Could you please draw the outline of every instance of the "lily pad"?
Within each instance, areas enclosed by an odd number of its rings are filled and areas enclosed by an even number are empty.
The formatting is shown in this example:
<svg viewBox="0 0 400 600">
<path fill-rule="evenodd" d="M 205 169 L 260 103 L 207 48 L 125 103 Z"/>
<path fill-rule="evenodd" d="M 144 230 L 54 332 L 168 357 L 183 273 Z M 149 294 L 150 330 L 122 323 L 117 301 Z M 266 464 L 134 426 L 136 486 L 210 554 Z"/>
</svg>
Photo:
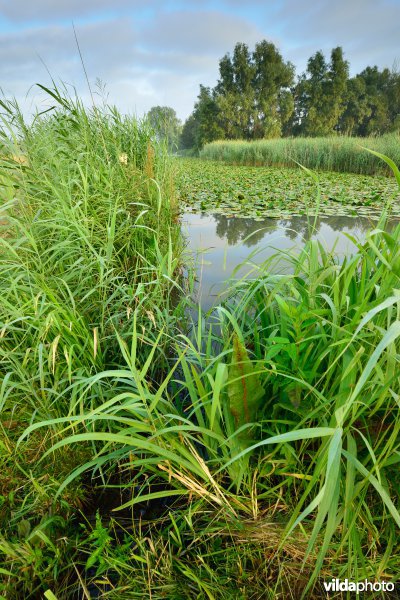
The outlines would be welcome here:
<svg viewBox="0 0 400 600">
<path fill-rule="evenodd" d="M 216 213 L 246 218 L 284 217 L 296 214 L 315 214 L 319 208 L 319 215 L 355 216 L 361 213 L 366 216 L 377 217 L 385 206 L 389 204 L 393 216 L 400 216 L 400 194 L 395 178 L 383 176 L 372 176 L 332 172 L 318 172 L 319 185 L 300 168 L 255 167 L 230 165 L 198 159 L 176 159 L 176 170 L 177 192 L 182 211 L 189 212 Z"/>
</svg>

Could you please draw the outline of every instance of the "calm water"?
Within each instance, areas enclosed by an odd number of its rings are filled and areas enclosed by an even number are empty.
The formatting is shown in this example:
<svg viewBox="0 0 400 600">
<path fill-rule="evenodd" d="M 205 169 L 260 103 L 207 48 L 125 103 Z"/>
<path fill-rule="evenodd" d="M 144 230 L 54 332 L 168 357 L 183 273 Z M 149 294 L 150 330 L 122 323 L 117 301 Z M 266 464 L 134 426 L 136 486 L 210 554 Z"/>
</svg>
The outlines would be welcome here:
<svg viewBox="0 0 400 600">
<path fill-rule="evenodd" d="M 230 278 L 235 268 L 241 263 L 246 262 L 234 276 L 239 278 L 250 272 L 254 264 L 259 264 L 278 250 L 299 250 L 309 237 L 318 238 L 328 249 L 336 248 L 335 253 L 343 256 L 354 251 L 356 246 L 344 235 L 348 233 L 360 240 L 364 238 L 367 230 L 374 226 L 374 221 L 363 217 L 330 216 L 318 218 L 314 235 L 310 236 L 307 218 L 298 216 L 287 219 L 268 219 L 257 221 L 253 219 L 228 217 L 219 214 L 211 215 L 185 214 L 183 218 L 183 232 L 187 239 L 188 250 L 197 257 L 197 298 L 204 310 L 208 310 L 219 300 L 219 295 L 224 288 L 226 280 Z"/>
</svg>

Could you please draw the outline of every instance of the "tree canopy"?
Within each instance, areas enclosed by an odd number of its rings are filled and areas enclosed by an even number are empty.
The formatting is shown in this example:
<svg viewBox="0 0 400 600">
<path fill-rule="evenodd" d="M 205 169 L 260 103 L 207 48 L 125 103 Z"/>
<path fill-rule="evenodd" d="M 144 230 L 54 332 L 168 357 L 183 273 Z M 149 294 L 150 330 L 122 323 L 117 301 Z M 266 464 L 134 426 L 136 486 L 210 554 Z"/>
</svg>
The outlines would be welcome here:
<svg viewBox="0 0 400 600">
<path fill-rule="evenodd" d="M 166 142 L 170 150 L 177 149 L 182 129 L 181 121 L 178 118 L 174 109 L 166 106 L 153 106 L 147 114 L 147 118 L 151 126 L 154 130 L 159 139 Z"/>
<path fill-rule="evenodd" d="M 395 70 L 368 67 L 354 77 L 349 78 L 349 65 L 340 46 L 332 49 L 329 61 L 320 50 L 308 59 L 306 72 L 295 80 L 295 68 L 290 62 L 286 62 L 273 43 L 264 40 L 256 44 L 252 52 L 245 43 L 237 43 L 232 54 L 226 53 L 219 62 L 219 78 L 215 87 L 211 88 L 200 85 L 200 92 L 192 113 L 183 125 L 181 140 L 181 148 L 201 148 L 205 143 L 218 139 L 254 139 L 278 137 L 287 135 L 320 136 L 339 134 L 363 136 L 381 134 L 400 129 L 400 74 Z"/>
</svg>

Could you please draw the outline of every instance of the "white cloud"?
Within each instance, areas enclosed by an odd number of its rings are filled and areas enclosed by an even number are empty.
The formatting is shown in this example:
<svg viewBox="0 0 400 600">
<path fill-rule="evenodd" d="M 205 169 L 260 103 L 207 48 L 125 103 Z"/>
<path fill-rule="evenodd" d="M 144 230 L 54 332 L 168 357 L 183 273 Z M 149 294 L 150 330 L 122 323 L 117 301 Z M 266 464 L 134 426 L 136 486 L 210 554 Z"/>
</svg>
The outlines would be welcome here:
<svg viewBox="0 0 400 600">
<path fill-rule="evenodd" d="M 87 96 L 87 89 L 72 26 L 66 18 L 77 18 L 75 26 L 87 71 L 92 82 L 99 78 L 107 84 L 111 101 L 123 110 L 143 112 L 158 104 L 172 105 L 183 119 L 193 110 L 200 84 L 214 86 L 218 77 L 218 64 L 224 53 L 232 52 L 236 42 L 246 42 L 252 49 L 257 41 L 267 39 L 277 45 L 285 60 L 292 60 L 299 74 L 305 68 L 308 58 L 321 48 L 329 58 L 331 48 L 341 44 L 354 74 L 369 65 L 390 66 L 396 57 L 400 59 L 398 47 L 399 0 L 337 0 L 333 3 L 326 0 L 312 3 L 307 0 L 284 0 L 274 3 L 267 3 L 256 0 L 250 1 L 245 5 L 237 0 L 220 0 L 217 4 L 211 0 L 170 0 L 146 2 L 142 0 L 117 0 L 112 4 L 107 0 L 38 0 L 29 3 L 25 0 L 0 0 L 0 24 L 4 33 L 0 36 L 0 85 L 6 93 L 22 99 L 32 84 L 39 82 L 48 85 L 50 80 L 41 58 L 55 78 L 75 85 L 79 94 Z"/>
<path fill-rule="evenodd" d="M 176 11 L 169 13 L 160 13 L 142 30 L 142 41 L 148 46 L 165 51 L 196 53 L 200 55 L 221 55 L 232 49 L 237 41 L 241 41 L 253 45 L 263 37 L 263 32 L 250 22 L 235 16 L 219 11 L 187 11 Z"/>
</svg>

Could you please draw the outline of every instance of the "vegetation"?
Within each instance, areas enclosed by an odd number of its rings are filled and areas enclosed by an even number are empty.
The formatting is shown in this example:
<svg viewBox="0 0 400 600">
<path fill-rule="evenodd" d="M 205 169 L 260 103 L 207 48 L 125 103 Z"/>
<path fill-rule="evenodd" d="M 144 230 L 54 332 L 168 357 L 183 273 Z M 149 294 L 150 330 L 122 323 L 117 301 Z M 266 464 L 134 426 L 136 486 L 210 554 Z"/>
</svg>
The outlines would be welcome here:
<svg viewBox="0 0 400 600">
<path fill-rule="evenodd" d="M 378 138 L 351 138 L 345 137 L 337 138 L 288 138 L 272 140 L 261 140 L 250 142 L 242 140 L 234 141 L 216 141 L 206 145 L 200 153 L 200 158 L 240 165 L 296 167 L 296 163 L 314 170 L 336 171 L 342 173 L 349 172 L 369 175 L 378 174 L 392 174 L 388 165 L 382 163 L 376 155 L 365 152 L 365 146 L 391 158 L 396 164 L 400 164 L 400 134 L 389 134 Z"/>
<path fill-rule="evenodd" d="M 182 128 L 181 122 L 178 118 L 174 109 L 166 106 L 156 106 L 151 108 L 147 114 L 147 118 L 151 127 L 159 140 L 165 142 L 169 151 L 176 151 L 179 145 L 179 139 Z"/>
<path fill-rule="evenodd" d="M 349 78 L 349 63 L 345 60 L 341 46 L 332 49 L 330 61 L 319 51 L 309 58 L 306 71 L 295 81 L 294 66 L 284 60 L 274 44 L 265 40 L 256 44 L 254 51 L 250 52 L 246 44 L 237 43 L 231 56 L 227 53 L 219 62 L 219 79 L 215 87 L 211 89 L 200 85 L 200 92 L 193 111 L 183 126 L 181 147 L 201 149 L 206 143 L 219 139 L 234 139 L 253 140 L 292 136 L 330 136 L 339 134 L 349 136 L 374 136 L 400 130 L 400 74 L 395 70 L 368 67 L 354 77 Z"/>
<path fill-rule="evenodd" d="M 200 85 L 200 93 L 194 111 L 183 127 L 182 138 L 183 147 L 201 147 L 208 141 L 225 138 L 232 139 L 239 138 L 254 139 L 279 136 L 291 118 L 293 111 L 293 100 L 289 89 L 294 80 L 294 66 L 290 63 L 285 63 L 274 45 L 264 40 L 256 45 L 254 52 L 250 53 L 246 44 L 236 44 L 232 59 L 227 53 L 219 63 L 220 79 L 213 90 Z"/>
<path fill-rule="evenodd" d="M 318 52 L 309 59 L 306 73 L 302 75 L 296 89 L 297 103 L 293 126 L 294 131 L 306 135 L 315 136 L 328 135 L 337 129 L 344 110 L 346 99 L 349 70 L 348 62 L 344 60 L 342 48 L 338 47 L 332 50 L 330 64 L 326 63 L 325 58 L 322 52 Z M 355 118 L 362 118 L 358 113 Z"/>
<path fill-rule="evenodd" d="M 1 412 L 0 439 L 0 594 L 7 598 L 185 598 L 321 598 L 323 577 L 396 581 L 399 559 L 400 422 L 398 418 L 400 344 L 400 225 L 387 233 L 387 211 L 362 243 L 356 240 L 357 252 L 341 261 L 311 239 L 297 256 L 277 253 L 245 279 L 231 283 L 229 299 L 210 316 L 199 314 L 196 324 L 187 323 L 183 312 L 190 292 L 181 276 L 182 246 L 169 162 L 150 129 L 108 107 L 85 109 L 78 99 L 66 97 L 64 90 L 47 90 L 59 108 L 37 117 L 28 126 L 15 103 L 3 103 L 1 178 L 2 208 L 0 246 L 0 408 Z M 399 186 L 400 174 L 393 164 Z"/>
<path fill-rule="evenodd" d="M 66 97 L 65 90 L 47 90 L 59 109 L 36 117 L 29 126 L 14 102 L 2 102 L 1 196 L 5 201 L 1 207 L 0 264 L 0 357 L 1 463 L 0 504 L 0 552 L 5 562 L 0 576 L 6 579 L 2 591 L 9 597 L 21 598 L 43 591 L 46 582 L 58 580 L 61 590 L 72 568 L 73 550 L 79 530 L 67 521 L 90 496 L 85 483 L 70 488 L 55 502 L 55 493 L 72 468 L 91 452 L 88 445 L 54 454 L 49 459 L 39 462 L 47 447 L 63 436 L 64 426 L 59 424 L 37 432 L 18 446 L 17 439 L 29 423 L 78 415 L 103 403 L 102 385 L 95 386 L 84 401 L 77 401 L 75 384 L 82 379 L 118 366 L 123 361 L 119 343 L 131 339 L 133 322 L 141 329 L 136 348 L 139 364 L 144 365 L 149 356 L 149 340 L 156 339 L 163 326 L 173 336 L 180 316 L 178 286 L 182 246 L 167 157 L 157 147 L 151 128 L 106 107 L 85 110 L 79 99 Z M 154 376 L 167 364 L 169 342 L 166 334 L 152 350 L 150 360 L 155 360 Z"/>
<path fill-rule="evenodd" d="M 319 174 L 319 195 L 317 199 L 315 183 L 304 170 L 272 167 L 266 168 L 227 165 L 222 163 L 190 158 L 176 161 L 176 181 L 179 200 L 184 210 L 190 212 L 217 213 L 229 216 L 261 218 L 320 213 L 326 215 L 347 215 L 380 216 L 383 206 L 388 202 L 391 206 L 392 214 L 400 217 L 400 199 L 399 190 L 394 179 L 383 176 L 376 177 L 325 172 Z M 216 142 L 204 148 L 202 156 L 217 159 L 238 156 L 239 160 L 245 156 L 244 151 L 246 144 L 253 153 L 252 146 L 256 144 L 262 145 L 273 144 L 284 146 L 286 140 L 266 142 L 238 143 Z M 308 147 L 313 149 L 308 139 Z"/>
</svg>

